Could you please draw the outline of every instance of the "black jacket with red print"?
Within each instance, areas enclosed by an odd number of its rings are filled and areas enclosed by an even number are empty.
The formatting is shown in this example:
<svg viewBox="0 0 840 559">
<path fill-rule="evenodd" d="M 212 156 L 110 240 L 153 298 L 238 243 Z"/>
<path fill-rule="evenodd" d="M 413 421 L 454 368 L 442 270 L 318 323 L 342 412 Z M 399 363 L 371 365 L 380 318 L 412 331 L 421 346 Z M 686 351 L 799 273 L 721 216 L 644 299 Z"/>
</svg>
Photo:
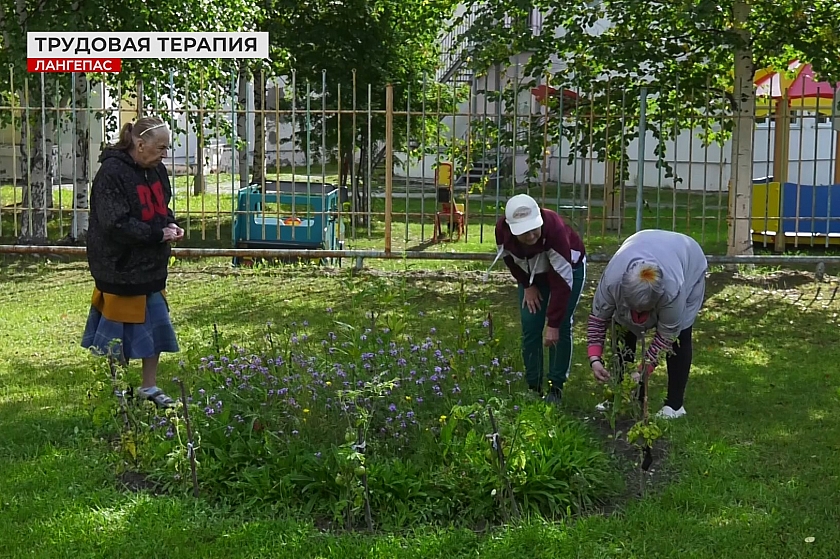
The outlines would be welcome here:
<svg viewBox="0 0 840 559">
<path fill-rule="evenodd" d="M 90 272 L 99 291 L 119 295 L 146 295 L 165 289 L 171 248 L 169 243 L 162 242 L 164 228 L 175 220 L 169 205 L 172 195 L 171 185 L 164 165 L 160 164 L 154 169 L 141 168 L 126 152 L 114 149 L 105 149 L 100 158 L 101 165 L 94 179 L 90 197 L 90 216 L 87 237 L 87 256 Z"/>
</svg>

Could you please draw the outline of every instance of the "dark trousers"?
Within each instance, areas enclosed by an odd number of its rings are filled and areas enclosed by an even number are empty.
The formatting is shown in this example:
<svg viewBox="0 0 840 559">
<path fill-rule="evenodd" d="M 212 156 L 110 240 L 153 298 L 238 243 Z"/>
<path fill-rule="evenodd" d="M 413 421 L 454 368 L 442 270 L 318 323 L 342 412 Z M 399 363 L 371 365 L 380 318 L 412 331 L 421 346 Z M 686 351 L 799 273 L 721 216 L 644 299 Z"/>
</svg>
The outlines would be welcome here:
<svg viewBox="0 0 840 559">
<path fill-rule="evenodd" d="M 538 287 L 542 296 L 541 308 L 534 315 L 522 304 L 524 297 L 524 288 L 520 285 L 518 290 L 522 330 L 522 355 L 525 367 L 527 384 L 533 388 L 542 390 L 544 362 L 543 332 L 546 326 L 546 313 L 550 298 L 550 289 L 546 283 L 539 283 Z M 579 303 L 586 276 L 585 262 L 573 270 L 573 283 L 567 308 L 563 320 L 559 328 L 559 340 L 557 344 L 549 348 L 548 377 L 551 389 L 562 390 L 571 370 L 573 344 L 572 331 L 574 313 Z"/>
<path fill-rule="evenodd" d="M 693 356 L 692 345 L 692 327 L 690 326 L 680 332 L 672 350 L 666 358 L 668 380 L 667 397 L 664 404 L 676 410 L 683 406 L 684 398 Z M 619 351 L 623 364 L 631 363 L 635 361 L 636 346 L 638 341 L 636 335 L 628 331 L 623 335 L 624 351 Z M 640 400 L 645 396 L 640 388 Z"/>
</svg>

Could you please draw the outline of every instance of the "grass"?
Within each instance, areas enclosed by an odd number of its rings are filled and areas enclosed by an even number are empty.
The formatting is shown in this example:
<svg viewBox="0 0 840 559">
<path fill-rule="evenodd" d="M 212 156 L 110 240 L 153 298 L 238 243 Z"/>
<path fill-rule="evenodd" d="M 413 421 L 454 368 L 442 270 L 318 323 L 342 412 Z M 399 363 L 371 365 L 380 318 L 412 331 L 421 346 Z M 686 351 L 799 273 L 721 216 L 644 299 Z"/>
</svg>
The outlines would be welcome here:
<svg viewBox="0 0 840 559">
<path fill-rule="evenodd" d="M 101 443 L 94 438 L 85 403 L 87 386 L 94 380 L 90 358 L 78 346 L 92 286 L 85 266 L 75 263 L 59 265 L 9 259 L 0 270 L 0 466 L 0 557 L 13 557 L 392 558 L 542 557 L 621 558 L 831 558 L 840 544 L 840 481 L 836 466 L 840 458 L 839 346 L 836 342 L 840 312 L 838 278 L 819 284 L 801 274 L 731 277 L 715 271 L 707 287 L 708 300 L 695 328 L 694 367 L 685 405 L 690 415 L 668 430 L 668 459 L 655 465 L 667 480 L 644 498 L 618 501 L 610 512 L 550 524 L 533 519 L 486 534 L 418 526 L 410 533 L 386 535 L 334 535 L 286 518 L 281 510 L 237 510 L 184 496 L 154 496 L 121 489 Z M 237 272 L 213 264 L 175 263 L 169 288 L 174 320 L 183 349 L 206 343 L 214 322 L 226 334 L 244 338 L 258 334 L 265 321 L 327 323 L 324 307 L 346 305 L 339 281 L 329 275 L 294 269 Z M 453 329 L 458 286 L 450 276 L 415 274 L 408 278 L 414 290 L 411 311 L 426 311 L 417 324 Z M 589 419 L 600 396 L 583 365 L 582 326 L 595 282 L 590 280 L 578 314 L 576 361 L 565 398 L 564 413 Z M 469 300 L 477 309 L 479 298 L 493 306 L 499 336 L 516 344 L 517 320 L 514 290 L 503 272 L 497 281 L 469 283 Z M 171 379 L 177 369 L 178 355 L 165 357 L 161 379 Z M 653 379 L 656 402 L 666 381 L 660 370 Z M 593 266 L 590 279 L 600 274 Z"/>
<path fill-rule="evenodd" d="M 477 194 L 466 203 L 469 216 L 466 235 L 458 242 L 430 248 L 436 205 L 433 192 L 425 192 L 426 200 L 398 198 L 393 199 L 392 249 L 436 250 L 440 248 L 462 252 L 485 252 L 494 248 L 493 229 L 503 203 L 512 194 L 511 185 L 499 185 L 489 184 L 484 195 Z M 692 235 L 712 253 L 726 251 L 726 197 L 724 193 L 687 192 L 664 188 L 648 188 L 645 193 L 646 206 L 642 226 L 672 229 Z M 588 245 L 596 249 L 610 251 L 635 230 L 635 189 L 628 189 L 625 211 L 610 223 L 605 219 L 603 187 L 587 185 L 537 185 L 526 190 L 548 207 L 560 207 L 561 214 L 577 227 Z M 230 247 L 232 217 L 235 206 L 234 192 L 238 190 L 238 177 L 227 174 L 206 176 L 206 193 L 196 196 L 192 195 L 192 176 L 177 175 L 173 181 L 175 191 L 173 210 L 189 231 L 184 246 Z M 381 193 L 371 201 L 371 226 L 355 227 L 346 219 L 346 248 L 382 249 L 384 245 L 384 178 L 377 176 L 374 190 Z M 14 218 L 10 206 L 21 201 L 23 189 L 0 185 L 0 242 L 12 242 L 20 225 L 21 214 Z M 59 238 L 70 232 L 72 220 L 72 189 L 61 189 L 60 199 L 56 189 L 54 204 L 60 211 L 54 211 L 49 226 L 50 238 Z M 336 165 L 314 165 L 309 169 L 311 180 L 338 183 L 338 171 Z M 281 167 L 279 176 L 269 169 L 267 179 L 306 180 L 307 166 Z M 409 192 L 418 193 L 417 187 L 409 185 L 404 178 L 394 177 L 393 189 L 396 196 Z M 456 194 L 457 202 L 464 203 L 463 194 Z"/>
</svg>

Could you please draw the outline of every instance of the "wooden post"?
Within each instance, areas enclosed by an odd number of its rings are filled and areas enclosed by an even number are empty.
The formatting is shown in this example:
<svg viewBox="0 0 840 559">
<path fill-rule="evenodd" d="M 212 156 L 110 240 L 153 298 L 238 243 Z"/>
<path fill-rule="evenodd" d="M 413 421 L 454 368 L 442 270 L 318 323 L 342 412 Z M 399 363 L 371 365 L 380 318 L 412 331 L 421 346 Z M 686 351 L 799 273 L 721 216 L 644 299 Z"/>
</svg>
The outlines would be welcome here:
<svg viewBox="0 0 840 559">
<path fill-rule="evenodd" d="M 783 212 L 784 185 L 788 178 L 789 168 L 790 140 L 790 105 L 787 90 L 778 102 L 776 107 L 774 153 L 773 180 L 780 185 L 778 230 L 774 239 L 774 251 L 780 253 L 784 252 L 786 242 L 782 217 Z"/>
<path fill-rule="evenodd" d="M 604 186 L 605 190 L 604 209 L 605 229 L 612 231 L 618 230 L 620 225 L 620 217 L 622 208 L 623 188 L 617 175 L 617 162 L 613 160 L 607 159 L 605 167 L 605 175 Z"/>
<path fill-rule="evenodd" d="M 835 143 L 835 149 L 834 172 L 834 179 L 833 184 L 840 185 L 840 128 L 835 133 L 836 138 Z"/>
<path fill-rule="evenodd" d="M 388 84 L 386 88 L 386 136 L 385 140 L 386 144 L 385 149 L 385 226 L 385 252 L 390 254 L 392 246 L 392 216 L 393 172 L 393 118 L 394 114 L 393 101 L 393 85 Z"/>
</svg>

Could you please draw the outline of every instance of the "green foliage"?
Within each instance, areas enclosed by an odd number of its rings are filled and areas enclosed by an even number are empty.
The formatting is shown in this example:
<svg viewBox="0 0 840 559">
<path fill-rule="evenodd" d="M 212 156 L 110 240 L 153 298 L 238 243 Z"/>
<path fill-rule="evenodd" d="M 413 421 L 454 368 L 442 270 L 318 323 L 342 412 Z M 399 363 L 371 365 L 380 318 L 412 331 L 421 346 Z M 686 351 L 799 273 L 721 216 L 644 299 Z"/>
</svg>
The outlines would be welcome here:
<svg viewBox="0 0 840 559">
<path fill-rule="evenodd" d="M 316 152 L 325 146 L 328 152 L 340 147 L 341 155 L 369 146 L 373 148 L 385 138 L 386 85 L 392 85 L 394 110 L 415 112 L 407 123 L 405 115 L 394 118 L 394 142 L 398 149 L 406 149 L 409 140 L 420 141 L 425 136 L 429 145 L 438 133 L 445 134 L 447 130 L 440 122 L 439 114 L 450 114 L 458 102 L 465 99 L 463 88 L 453 88 L 436 83 L 434 79 L 439 57 L 438 34 L 458 3 L 453 0 L 354 0 L 338 4 L 321 0 L 303 3 L 292 0 L 276 0 L 266 25 L 273 42 L 284 46 L 291 54 L 288 65 L 281 73 L 287 77 L 289 88 L 281 109 L 288 112 L 294 106 L 299 115 L 295 124 L 295 141 L 309 152 Z M 340 109 L 344 111 L 373 111 L 369 119 L 343 114 L 340 119 L 332 112 Z M 422 116 L 423 108 L 429 112 L 427 117 Z"/>
<path fill-rule="evenodd" d="M 569 2 L 553 0 L 481 2 L 474 0 L 466 3 L 477 16 L 463 39 L 472 45 L 471 62 L 481 72 L 496 64 L 506 64 L 511 54 L 532 53 L 523 68 L 521 81 L 510 84 L 502 94 L 508 107 L 518 95 L 550 77 L 551 87 L 578 92 L 580 100 L 562 106 L 559 97 L 550 100 L 548 114 L 518 125 L 522 130 L 532 126 L 540 132 L 539 141 L 527 146 L 531 171 L 540 165 L 544 148 L 565 136 L 572 145 L 568 158 L 587 154 L 590 147 L 599 160 L 625 161 L 624 150 L 638 134 L 641 88 L 648 88 L 647 127 L 657 142 L 656 154 L 668 177 L 673 177 L 663 145 L 685 129 L 700 128 L 704 142 L 728 140 L 736 122 L 730 117 L 742 101 L 732 95 L 735 50 L 752 48 L 751 72 L 764 67 L 784 68 L 793 57 L 811 63 L 821 79 L 840 81 L 840 33 L 835 23 L 840 19 L 840 5 L 832 0 L 820 0 L 806 4 L 796 0 L 751 3 L 746 45 L 733 20 L 733 7 L 741 1 L 714 2 L 707 0 L 680 0 L 676 2 L 637 0 L 606 0 L 598 2 Z M 528 19 L 532 6 L 544 13 L 541 33 L 534 34 Z"/>
<path fill-rule="evenodd" d="M 517 403 L 522 376 L 510 354 L 486 333 L 487 325 L 466 326 L 451 336 L 441 336 L 433 329 L 420 332 L 398 318 L 411 312 L 400 289 L 384 289 L 380 281 L 351 282 L 349 294 L 359 306 L 345 316 L 336 315 L 332 332 L 315 332 L 304 321 L 278 329 L 268 324 L 264 337 L 243 347 L 218 339 L 188 355 L 182 373 L 196 381 L 188 404 L 201 488 L 210 497 L 245 506 L 273 505 L 346 528 L 363 527 L 405 528 L 421 523 L 454 523 L 462 525 L 508 520 L 512 505 L 502 497 L 509 486 L 520 512 L 555 518 L 589 509 L 616 488 L 610 462 L 579 423 L 559 415 L 554 407 L 541 403 Z M 187 429 L 180 411 L 134 418 L 130 431 L 136 444 L 136 464 L 170 491 L 191 490 Z M 488 416 L 492 412 L 498 434 Z"/>
</svg>

